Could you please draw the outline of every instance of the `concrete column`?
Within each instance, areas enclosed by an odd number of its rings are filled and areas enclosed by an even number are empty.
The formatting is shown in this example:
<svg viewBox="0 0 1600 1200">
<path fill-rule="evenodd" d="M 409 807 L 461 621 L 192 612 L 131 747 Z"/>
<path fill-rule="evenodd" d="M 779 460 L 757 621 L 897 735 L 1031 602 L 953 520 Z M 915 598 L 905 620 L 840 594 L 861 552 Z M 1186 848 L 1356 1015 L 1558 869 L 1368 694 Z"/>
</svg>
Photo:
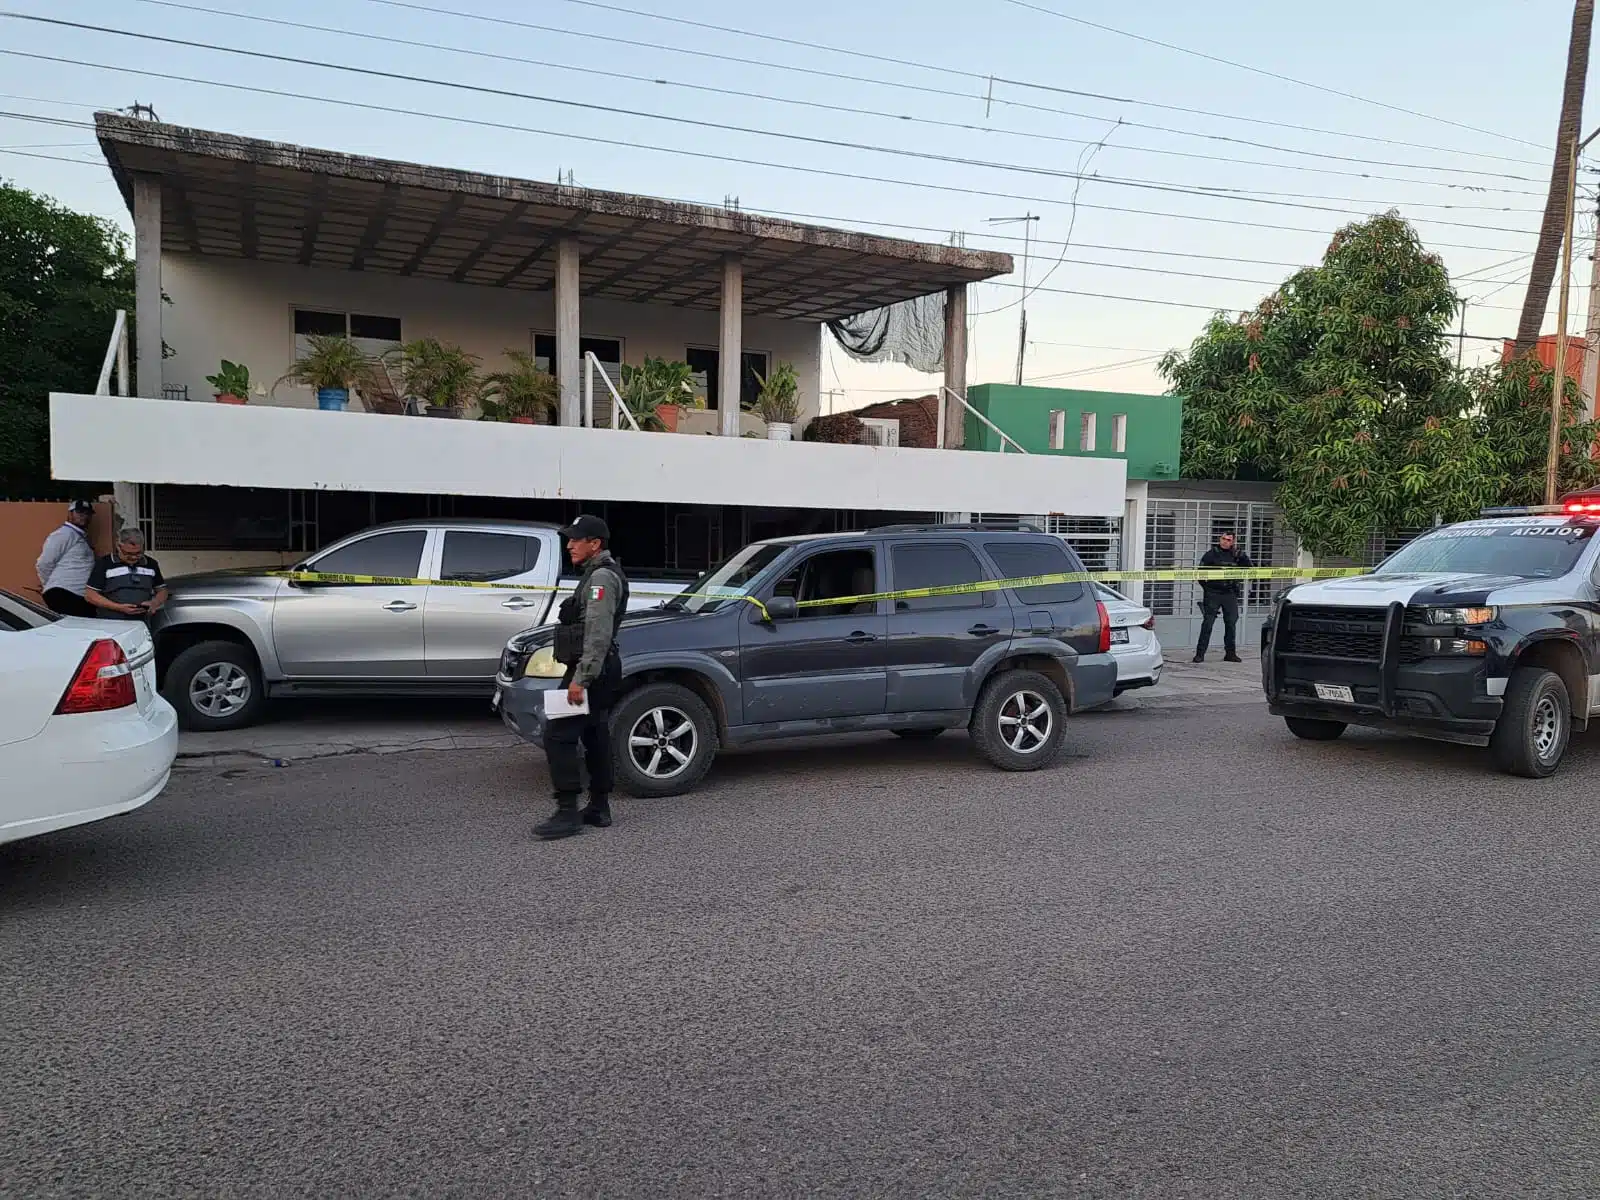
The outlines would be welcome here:
<svg viewBox="0 0 1600 1200">
<path fill-rule="evenodd" d="M 163 315 L 161 259 L 162 204 L 161 176 L 140 173 L 133 176 L 135 252 L 136 357 L 136 393 L 142 397 L 161 398 L 163 385 L 162 333 Z"/>
<path fill-rule="evenodd" d="M 557 375 L 560 395 L 558 424 L 565 426 L 581 425 L 581 396 L 582 362 L 580 351 L 580 248 L 577 238 L 562 238 L 558 244 L 555 286 Z M 609 390 L 604 404 L 596 397 L 596 408 L 611 412 Z M 596 381 L 597 393 L 605 388 L 603 382 Z"/>
<path fill-rule="evenodd" d="M 1130 480 L 1126 485 L 1121 544 L 1124 571 L 1141 571 L 1146 570 L 1148 514 L 1148 482 Z M 1142 604 L 1145 587 L 1143 581 L 1129 581 L 1116 588 L 1136 603 Z"/>
<path fill-rule="evenodd" d="M 945 310 L 944 349 L 944 387 L 964 399 L 967 393 L 967 285 L 958 285 L 947 290 Z M 960 448 L 964 446 L 966 410 L 946 393 L 940 393 L 945 410 L 945 448 Z"/>
<path fill-rule="evenodd" d="M 139 494 L 138 485 L 130 483 L 115 483 L 113 487 L 113 502 L 114 512 L 111 518 L 112 533 L 113 537 L 124 527 L 138 527 L 141 517 L 138 500 Z M 153 550 L 159 548 L 153 545 L 148 548 Z"/>
<path fill-rule="evenodd" d="M 725 255 L 723 261 L 719 350 L 719 435 L 731 437 L 740 437 L 740 401 L 742 369 L 742 261 L 737 255 Z"/>
</svg>

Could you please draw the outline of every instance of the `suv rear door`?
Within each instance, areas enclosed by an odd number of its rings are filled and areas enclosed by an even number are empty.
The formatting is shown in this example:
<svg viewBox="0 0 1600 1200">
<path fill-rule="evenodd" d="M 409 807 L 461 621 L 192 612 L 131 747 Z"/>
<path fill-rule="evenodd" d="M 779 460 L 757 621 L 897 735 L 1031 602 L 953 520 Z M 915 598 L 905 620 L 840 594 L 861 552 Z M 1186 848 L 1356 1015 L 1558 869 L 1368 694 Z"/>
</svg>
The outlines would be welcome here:
<svg viewBox="0 0 1600 1200">
<path fill-rule="evenodd" d="M 804 607 L 796 618 L 765 623 L 754 609 L 740 625 L 741 692 L 746 725 L 882 714 L 886 707 L 887 600 L 849 605 Z M 862 541 L 805 551 L 784 568 L 782 576 L 759 596 L 764 600 L 776 594 L 802 600 L 880 592 L 884 576 L 882 546 L 875 542 Z"/>
<path fill-rule="evenodd" d="M 1008 590 L 1015 617 L 1015 638 L 1040 637 L 1064 641 L 1080 654 L 1096 653 L 1099 642 L 1099 622 L 1095 598 L 1086 583 L 1072 582 Z M 999 570 L 1001 578 L 1018 578 L 1083 572 L 1083 566 L 1063 540 L 1045 535 L 994 536 L 984 541 L 984 551 Z"/>
<path fill-rule="evenodd" d="M 972 704 L 965 687 L 968 674 L 988 649 L 1009 642 L 1014 627 L 1012 610 L 996 591 L 894 600 L 888 619 L 888 712 L 897 713 L 961 709 Z M 992 578 L 970 545 L 958 539 L 935 540 L 920 538 L 889 542 L 890 577 L 887 590 L 944 587 Z"/>
</svg>

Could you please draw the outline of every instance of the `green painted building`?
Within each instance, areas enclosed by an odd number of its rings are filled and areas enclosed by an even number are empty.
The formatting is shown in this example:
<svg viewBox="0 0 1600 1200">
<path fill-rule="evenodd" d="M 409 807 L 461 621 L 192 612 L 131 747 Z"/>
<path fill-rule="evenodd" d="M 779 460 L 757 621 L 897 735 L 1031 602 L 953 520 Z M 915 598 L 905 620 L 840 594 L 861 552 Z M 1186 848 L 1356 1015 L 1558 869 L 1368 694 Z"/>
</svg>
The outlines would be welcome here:
<svg viewBox="0 0 1600 1200">
<path fill-rule="evenodd" d="M 1180 397 L 994 384 L 971 386 L 967 401 L 1027 452 L 1127 458 L 1129 480 L 1175 480 L 1179 477 L 1182 422 L 1182 406 Z M 999 451 L 1002 438 L 969 413 L 965 429 L 966 448 Z"/>
</svg>

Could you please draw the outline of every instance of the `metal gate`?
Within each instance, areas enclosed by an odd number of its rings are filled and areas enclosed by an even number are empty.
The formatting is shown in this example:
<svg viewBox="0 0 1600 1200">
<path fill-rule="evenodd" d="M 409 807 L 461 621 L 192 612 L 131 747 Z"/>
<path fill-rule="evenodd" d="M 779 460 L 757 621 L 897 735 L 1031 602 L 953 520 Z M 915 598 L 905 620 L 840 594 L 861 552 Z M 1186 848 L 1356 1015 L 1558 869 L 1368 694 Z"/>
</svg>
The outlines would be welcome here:
<svg viewBox="0 0 1600 1200">
<path fill-rule="evenodd" d="M 1150 499 L 1147 517 L 1146 569 L 1193 568 L 1223 533 L 1234 533 L 1242 550 L 1258 566 L 1295 566 L 1299 544 L 1280 510 L 1267 502 Z M 1157 634 L 1165 647 L 1194 647 L 1201 626 L 1200 584 L 1191 582 L 1153 582 L 1144 584 L 1144 602 L 1155 614 Z M 1249 581 L 1245 583 L 1239 635 L 1240 647 L 1253 647 L 1259 643 L 1259 631 L 1277 596 L 1291 584 L 1287 582 Z M 1220 645 L 1221 628 L 1213 633 L 1213 645 Z"/>
</svg>

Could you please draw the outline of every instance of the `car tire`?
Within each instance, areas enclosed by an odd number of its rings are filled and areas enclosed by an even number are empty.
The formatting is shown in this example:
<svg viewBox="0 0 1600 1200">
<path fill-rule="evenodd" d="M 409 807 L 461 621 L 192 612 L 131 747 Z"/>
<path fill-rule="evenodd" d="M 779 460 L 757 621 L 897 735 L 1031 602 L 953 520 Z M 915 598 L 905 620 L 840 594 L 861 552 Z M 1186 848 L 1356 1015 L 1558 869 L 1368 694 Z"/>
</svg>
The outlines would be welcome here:
<svg viewBox="0 0 1600 1200">
<path fill-rule="evenodd" d="M 897 729 L 893 731 L 896 736 L 907 740 L 920 741 L 931 740 L 938 737 L 947 731 L 945 727 L 930 728 Z"/>
<path fill-rule="evenodd" d="M 1311 741 L 1333 741 L 1342 736 L 1348 727 L 1346 723 L 1337 721 L 1311 718 L 1286 716 L 1285 723 L 1290 732 L 1299 739 Z"/>
<path fill-rule="evenodd" d="M 623 697 L 613 712 L 611 733 L 615 772 L 620 789 L 638 798 L 660 798 L 683 794 L 697 787 L 709 770 L 719 747 L 718 726 L 707 704 L 691 689 L 675 683 L 646 684 Z M 635 738 L 654 738 L 655 746 L 633 745 Z M 685 755 L 682 762 L 676 761 L 676 754 Z"/>
<path fill-rule="evenodd" d="M 1509 774 L 1526 778 L 1546 778 L 1557 770 L 1569 744 L 1572 726 L 1569 694 L 1563 681 L 1555 672 L 1535 667 L 1520 667 L 1512 672 L 1505 694 L 1504 706 L 1490 743 L 1491 754 L 1498 768 Z"/>
<path fill-rule="evenodd" d="M 1009 771 L 1033 771 L 1055 763 L 1064 744 L 1067 706 L 1056 684 L 1043 674 L 1027 670 L 1006 670 L 985 683 L 971 718 L 970 734 L 981 755 L 997 768 Z"/>
<path fill-rule="evenodd" d="M 259 665 L 251 649 L 230 641 L 217 640 L 198 643 L 180 653 L 167 668 L 163 694 L 176 711 L 181 728 L 198 732 L 232 730 L 256 723 L 267 699 Z"/>
</svg>

